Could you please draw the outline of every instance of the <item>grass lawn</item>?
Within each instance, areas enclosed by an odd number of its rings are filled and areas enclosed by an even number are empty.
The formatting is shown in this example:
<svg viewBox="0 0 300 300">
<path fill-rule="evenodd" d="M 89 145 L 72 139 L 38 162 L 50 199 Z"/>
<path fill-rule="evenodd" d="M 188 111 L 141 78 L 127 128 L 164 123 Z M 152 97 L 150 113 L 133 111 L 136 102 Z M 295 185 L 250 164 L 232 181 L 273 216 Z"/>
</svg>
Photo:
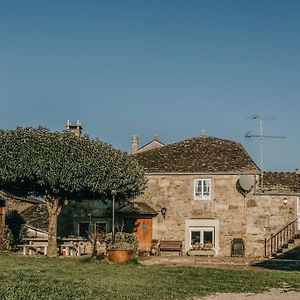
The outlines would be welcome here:
<svg viewBox="0 0 300 300">
<path fill-rule="evenodd" d="M 13 299 L 57 299 L 61 300 L 68 299 L 169 299 L 184 299 L 194 296 L 199 296 L 219 292 L 258 292 L 273 287 L 280 287 L 284 285 L 300 290 L 300 272 L 260 271 L 262 272 L 225 270 L 184 267 L 147 267 L 132 263 L 121 265 L 113 265 L 106 261 L 99 262 L 85 258 L 78 259 L 66 258 L 24 257 L 6 253 L 0 253 L 0 300 Z"/>
</svg>

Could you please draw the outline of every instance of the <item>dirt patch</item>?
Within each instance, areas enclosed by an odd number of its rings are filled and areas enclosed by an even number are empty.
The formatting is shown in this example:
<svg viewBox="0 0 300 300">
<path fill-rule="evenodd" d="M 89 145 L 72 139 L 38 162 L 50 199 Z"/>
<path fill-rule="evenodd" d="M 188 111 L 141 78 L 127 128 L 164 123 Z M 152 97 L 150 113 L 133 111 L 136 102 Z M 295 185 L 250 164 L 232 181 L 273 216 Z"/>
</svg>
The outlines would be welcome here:
<svg viewBox="0 0 300 300">
<path fill-rule="evenodd" d="M 300 298 L 300 292 L 293 291 L 282 289 L 271 289 L 271 290 L 267 292 L 254 294 L 252 293 L 246 293 L 242 294 L 236 293 L 222 293 L 208 296 L 204 297 L 200 297 L 192 298 L 192 300 L 283 300 L 281 299 L 288 300 L 299 300 Z"/>
</svg>

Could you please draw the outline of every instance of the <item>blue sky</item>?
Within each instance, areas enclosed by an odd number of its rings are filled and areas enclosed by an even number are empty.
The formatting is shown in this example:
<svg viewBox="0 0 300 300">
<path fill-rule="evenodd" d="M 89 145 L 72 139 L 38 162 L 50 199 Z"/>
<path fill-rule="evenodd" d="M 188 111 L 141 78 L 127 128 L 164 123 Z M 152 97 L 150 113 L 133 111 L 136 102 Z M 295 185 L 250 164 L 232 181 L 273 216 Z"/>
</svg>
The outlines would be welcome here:
<svg viewBox="0 0 300 300">
<path fill-rule="evenodd" d="M 2 0 L 0 4 L 0 128 L 14 128 L 18 126 L 45 126 L 53 130 L 63 130 L 68 119 L 82 121 L 84 132 L 126 151 L 130 149 L 130 136 L 137 133 L 140 137 L 140 144 L 146 143 L 154 135 L 158 135 L 163 142 L 169 143 L 199 135 L 203 127 L 208 135 L 240 141 L 258 164 L 259 162 L 259 146 L 257 140 L 248 141 L 243 137 L 247 131 L 258 132 L 258 123 L 247 119 L 251 114 L 278 117 L 263 124 L 266 134 L 287 136 L 285 140 L 266 140 L 264 153 L 265 169 L 275 171 L 293 171 L 300 162 L 300 134 L 299 129 L 300 95 L 300 1 L 193 0 L 160 0 L 80 1 L 72 0 L 32 1 Z"/>
</svg>

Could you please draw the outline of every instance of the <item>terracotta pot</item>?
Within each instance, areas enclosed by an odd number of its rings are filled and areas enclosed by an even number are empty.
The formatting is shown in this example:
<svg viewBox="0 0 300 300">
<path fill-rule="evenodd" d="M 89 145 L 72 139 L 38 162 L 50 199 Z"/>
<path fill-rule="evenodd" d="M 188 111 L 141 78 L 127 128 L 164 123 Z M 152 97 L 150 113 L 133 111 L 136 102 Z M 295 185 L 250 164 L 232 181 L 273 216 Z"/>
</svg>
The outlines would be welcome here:
<svg viewBox="0 0 300 300">
<path fill-rule="evenodd" d="M 118 263 L 123 263 L 128 261 L 134 257 L 134 253 L 133 250 L 114 249 L 109 249 L 111 250 L 107 250 L 108 257 L 110 261 Z"/>
</svg>

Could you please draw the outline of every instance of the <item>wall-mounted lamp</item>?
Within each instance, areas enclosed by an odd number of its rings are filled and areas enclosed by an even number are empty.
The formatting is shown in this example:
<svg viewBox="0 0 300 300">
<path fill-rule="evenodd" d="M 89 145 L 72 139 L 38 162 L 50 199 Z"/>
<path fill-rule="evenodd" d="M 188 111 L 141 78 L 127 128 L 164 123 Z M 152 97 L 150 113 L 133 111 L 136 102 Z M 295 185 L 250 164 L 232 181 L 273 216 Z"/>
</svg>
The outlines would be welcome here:
<svg viewBox="0 0 300 300">
<path fill-rule="evenodd" d="M 165 220 L 167 210 L 166 206 L 165 208 L 164 206 L 161 210 L 162 215 Z"/>
<path fill-rule="evenodd" d="M 283 204 L 286 205 L 288 204 L 288 200 L 285 196 L 283 199 Z"/>
</svg>

